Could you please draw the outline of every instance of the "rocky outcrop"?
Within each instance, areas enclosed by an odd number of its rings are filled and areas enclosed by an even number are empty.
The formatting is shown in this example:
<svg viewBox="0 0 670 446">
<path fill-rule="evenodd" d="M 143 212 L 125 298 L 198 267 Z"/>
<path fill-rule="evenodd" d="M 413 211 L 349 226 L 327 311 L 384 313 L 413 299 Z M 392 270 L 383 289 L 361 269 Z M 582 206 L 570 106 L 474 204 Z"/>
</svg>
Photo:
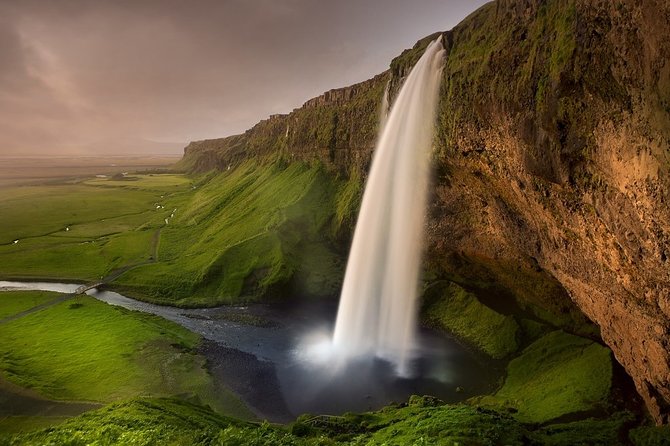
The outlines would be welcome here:
<svg viewBox="0 0 670 446">
<path fill-rule="evenodd" d="M 348 172 L 355 168 L 363 171 L 367 169 L 376 137 L 381 100 L 390 76 L 387 71 L 365 82 L 348 87 L 331 90 L 306 102 L 303 106 L 285 115 L 274 115 L 260 122 L 243 134 L 219 139 L 192 142 L 185 149 L 184 158 L 178 167 L 189 170 L 202 171 L 237 165 L 242 159 L 253 157 L 270 157 L 287 161 L 310 161 L 319 160 L 333 170 Z"/>
<path fill-rule="evenodd" d="M 577 323 L 576 307 L 600 328 L 602 338 L 631 376 L 657 423 L 670 423 L 670 161 L 670 4 L 663 0 L 501 0 L 481 8 L 443 37 L 448 56 L 444 74 L 435 151 L 436 177 L 429 224 L 429 268 L 463 285 L 493 289 L 514 296 L 519 305 L 538 316 L 564 326 Z M 319 160 L 337 172 L 366 171 L 374 141 L 379 103 L 387 84 L 393 97 L 409 69 L 433 36 L 429 36 L 394 60 L 389 71 L 369 81 L 347 89 L 332 91 L 287 115 L 263 121 L 241 136 L 189 144 L 183 163 L 201 169 L 225 166 L 249 156 L 272 156 L 287 160 Z"/>
</svg>

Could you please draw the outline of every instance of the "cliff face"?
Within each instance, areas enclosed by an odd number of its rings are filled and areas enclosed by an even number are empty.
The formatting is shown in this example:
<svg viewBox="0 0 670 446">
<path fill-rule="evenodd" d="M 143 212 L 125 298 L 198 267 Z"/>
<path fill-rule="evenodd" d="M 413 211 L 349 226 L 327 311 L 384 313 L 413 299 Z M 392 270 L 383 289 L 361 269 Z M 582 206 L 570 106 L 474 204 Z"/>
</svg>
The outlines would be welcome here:
<svg viewBox="0 0 670 446">
<path fill-rule="evenodd" d="M 432 258 L 448 271 L 477 273 L 483 268 L 495 283 L 509 284 L 524 299 L 539 299 L 537 275 L 547 273 L 557 280 L 584 314 L 599 325 L 602 337 L 631 376 L 657 422 L 667 422 L 670 398 L 669 287 L 670 214 L 666 203 L 670 192 L 669 160 L 670 122 L 670 11 L 666 2 L 595 1 L 504 1 L 484 7 L 446 36 L 451 45 L 440 117 L 437 156 L 438 173 L 431 231 Z M 556 295 L 546 295 L 546 300 L 555 301 Z"/>
<path fill-rule="evenodd" d="M 186 147 L 181 167 L 189 170 L 200 171 L 226 168 L 250 157 L 263 157 L 270 156 L 288 161 L 306 161 L 319 160 L 332 169 L 340 169 L 348 173 L 353 166 L 365 170 L 369 163 L 376 136 L 381 102 L 390 74 L 386 72 L 359 84 L 344 88 L 331 90 L 306 102 L 303 106 L 286 115 L 274 115 L 260 122 L 243 134 L 219 139 L 192 142 Z"/>
<path fill-rule="evenodd" d="M 602 337 L 631 376 L 657 423 L 670 423 L 670 213 L 667 208 L 670 191 L 670 4 L 662 0 L 503 0 L 483 6 L 453 30 L 443 34 L 448 59 L 444 74 L 434 156 L 436 169 L 433 200 L 430 208 L 428 267 L 438 275 L 466 285 L 499 290 L 514 296 L 519 305 L 539 316 L 552 314 L 561 325 L 575 320 L 575 306 L 600 327 Z M 430 36 L 394 60 L 389 71 L 356 86 L 329 92 L 287 115 L 272 117 L 239 136 L 192 143 L 186 149 L 182 167 L 198 170 L 227 167 L 249 157 L 278 157 L 284 160 L 320 160 L 333 172 L 366 171 L 369 164 L 382 95 L 388 84 L 391 98 L 429 40 Z"/>
</svg>

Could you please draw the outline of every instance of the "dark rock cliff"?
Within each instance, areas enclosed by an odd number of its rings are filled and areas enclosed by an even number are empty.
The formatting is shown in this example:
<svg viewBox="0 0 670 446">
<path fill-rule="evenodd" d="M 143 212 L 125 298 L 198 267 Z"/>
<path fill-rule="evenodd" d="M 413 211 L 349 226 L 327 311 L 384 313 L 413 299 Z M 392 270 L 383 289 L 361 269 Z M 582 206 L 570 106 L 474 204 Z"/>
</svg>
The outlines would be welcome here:
<svg viewBox="0 0 670 446">
<path fill-rule="evenodd" d="M 500 0 L 482 7 L 443 37 L 448 56 L 443 82 L 434 156 L 436 172 L 429 227 L 429 269 L 463 284 L 491 287 L 513 295 L 521 306 L 538 315 L 550 313 L 567 325 L 574 319 L 575 306 L 600 328 L 602 337 L 632 378 L 657 423 L 670 423 L 670 174 L 670 5 L 664 0 Z M 319 160 L 336 173 L 365 172 L 369 165 L 382 95 L 388 84 L 392 98 L 406 74 L 430 40 L 431 35 L 392 61 L 390 70 L 362 84 L 328 92 L 287 115 L 271 117 L 239 136 L 191 143 L 186 149 L 182 167 L 194 170 L 221 169 L 250 157 L 276 157 L 286 160 Z"/>
</svg>

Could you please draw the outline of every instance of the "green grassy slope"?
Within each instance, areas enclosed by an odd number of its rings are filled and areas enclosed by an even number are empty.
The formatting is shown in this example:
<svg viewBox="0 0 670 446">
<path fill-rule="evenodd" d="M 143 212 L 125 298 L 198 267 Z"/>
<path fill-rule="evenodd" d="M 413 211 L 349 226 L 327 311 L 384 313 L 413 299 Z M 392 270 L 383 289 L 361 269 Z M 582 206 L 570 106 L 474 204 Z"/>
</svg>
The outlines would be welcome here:
<svg viewBox="0 0 670 446">
<path fill-rule="evenodd" d="M 50 399 L 108 402 L 140 395 L 190 395 L 226 413 L 235 413 L 239 416 L 249 416 L 244 407 L 231 393 L 214 392 L 213 383 L 205 368 L 205 359 L 193 351 L 200 340 L 199 336 L 175 324 L 158 317 L 111 306 L 86 296 L 81 296 L 0 325 L 0 372 L 3 378 L 21 386 L 35 390 L 41 395 Z M 31 293 L 0 293 L 0 306 L 14 298 L 23 298 L 32 303 Z"/>
<path fill-rule="evenodd" d="M 328 174 L 320 164 L 287 163 L 270 159 L 249 161 L 229 171 L 196 177 L 180 175 L 138 175 L 123 179 L 95 179 L 72 185 L 39 186 L 9 189 L 0 202 L 0 278 L 37 278 L 69 281 L 93 281 L 120 268 L 129 269 L 114 284 L 130 295 L 156 302 L 185 306 L 207 306 L 274 295 L 335 295 L 343 276 L 342 257 L 333 250 L 334 239 L 346 237 L 355 217 L 361 193 L 360 178 L 355 176 L 344 182 Z"/>
<path fill-rule="evenodd" d="M 479 403 L 491 406 L 505 407 L 513 411 L 517 419 L 525 422 L 542 423 L 567 414 L 602 409 L 606 407 L 610 393 L 612 380 L 612 357 L 610 350 L 587 339 L 565 333 L 561 331 L 554 331 L 539 339 L 524 350 L 521 355 L 511 361 L 508 366 L 506 379 L 501 389 L 492 397 L 485 397 L 478 399 Z"/>
<path fill-rule="evenodd" d="M 428 323 L 438 328 L 444 329 L 473 345 L 488 355 L 496 359 L 504 358 L 517 351 L 521 337 L 520 328 L 513 316 L 500 314 L 479 302 L 475 295 L 469 293 L 459 286 L 451 282 L 444 287 L 428 291 L 425 303 L 424 318 Z"/>
<path fill-rule="evenodd" d="M 250 161 L 235 169 L 213 176 L 199 187 L 177 212 L 174 219 L 162 230 L 157 263 L 137 268 L 121 276 L 116 283 L 140 293 L 145 299 L 176 305 L 212 305 L 259 298 L 271 291 L 290 287 L 291 292 L 327 295 L 335 293 L 341 278 L 341 266 L 338 258 L 328 246 L 333 230 L 334 201 L 338 195 L 338 187 L 348 194 L 349 190 L 327 175 L 319 165 L 268 163 Z"/>
</svg>

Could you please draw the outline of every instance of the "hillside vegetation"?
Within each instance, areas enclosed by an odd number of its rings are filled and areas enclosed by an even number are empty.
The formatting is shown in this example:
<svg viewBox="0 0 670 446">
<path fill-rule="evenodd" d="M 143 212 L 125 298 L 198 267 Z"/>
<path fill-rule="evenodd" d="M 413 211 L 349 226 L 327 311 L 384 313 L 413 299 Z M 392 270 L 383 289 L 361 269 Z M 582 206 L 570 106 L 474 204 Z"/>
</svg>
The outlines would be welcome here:
<svg viewBox="0 0 670 446">
<path fill-rule="evenodd" d="M 521 424 L 510 415 L 467 405 L 445 405 L 430 397 L 412 397 L 408 404 L 387 407 L 379 411 L 362 414 L 349 414 L 339 417 L 305 415 L 289 426 L 279 426 L 266 423 L 247 423 L 220 416 L 208 409 L 173 399 L 139 399 L 112 405 L 100 410 L 88 413 L 53 428 L 0 440 L 2 445 L 65 444 L 75 446 L 92 444 L 109 445 L 150 445 L 154 444 L 242 446 L 287 445 L 295 446 L 326 445 L 473 445 L 489 445 L 614 446 L 630 444 L 637 446 L 661 444 L 669 439 L 667 430 L 647 427 L 637 428 L 628 433 L 626 427 L 632 416 L 625 412 L 617 413 L 607 420 L 588 420 L 542 426 Z"/>
</svg>

